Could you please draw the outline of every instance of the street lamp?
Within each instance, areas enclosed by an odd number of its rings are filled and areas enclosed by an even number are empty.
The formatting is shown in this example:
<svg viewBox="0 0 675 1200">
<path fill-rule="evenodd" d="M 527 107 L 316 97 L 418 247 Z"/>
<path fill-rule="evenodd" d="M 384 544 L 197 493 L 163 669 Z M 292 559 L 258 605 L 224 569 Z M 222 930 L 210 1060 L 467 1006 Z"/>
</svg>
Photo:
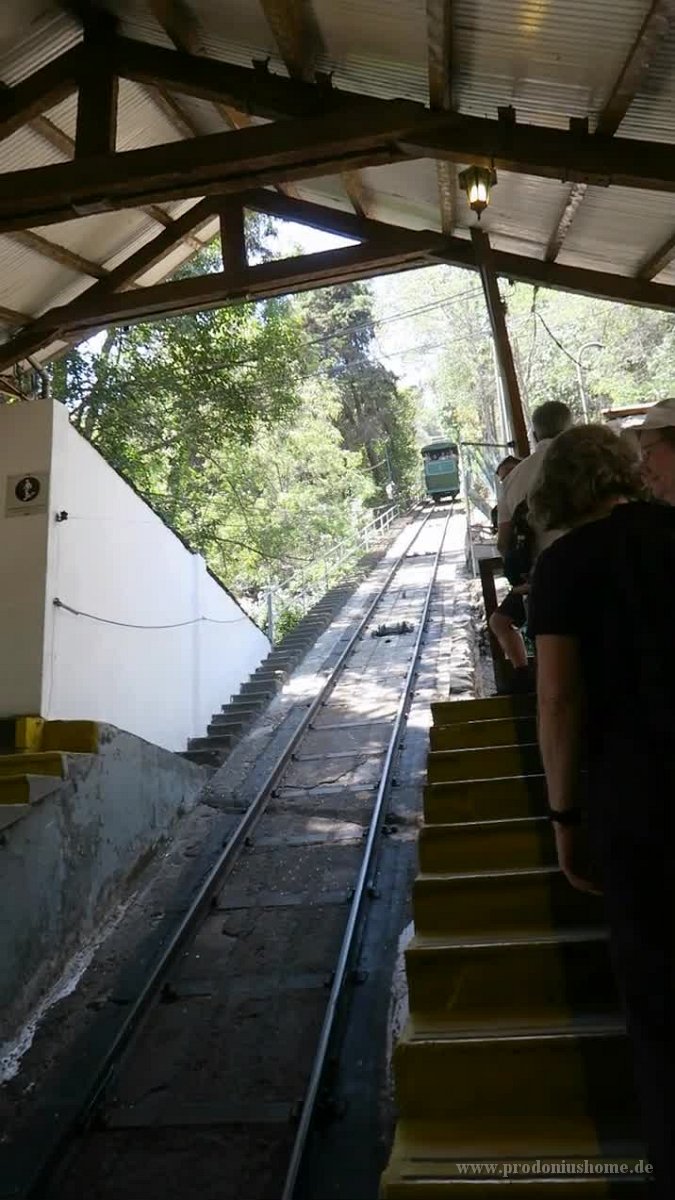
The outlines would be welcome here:
<svg viewBox="0 0 675 1200">
<path fill-rule="evenodd" d="M 483 211 L 489 204 L 491 188 L 497 185 L 497 175 L 493 169 L 472 165 L 458 174 L 458 183 L 466 192 L 469 205 L 477 214 L 479 221 Z"/>
<path fill-rule="evenodd" d="M 582 366 L 581 361 L 584 351 L 590 348 L 604 349 L 604 345 L 596 341 L 591 341 L 582 345 L 577 354 L 575 361 L 584 422 L 588 424 L 588 407 L 582 372 Z"/>
</svg>

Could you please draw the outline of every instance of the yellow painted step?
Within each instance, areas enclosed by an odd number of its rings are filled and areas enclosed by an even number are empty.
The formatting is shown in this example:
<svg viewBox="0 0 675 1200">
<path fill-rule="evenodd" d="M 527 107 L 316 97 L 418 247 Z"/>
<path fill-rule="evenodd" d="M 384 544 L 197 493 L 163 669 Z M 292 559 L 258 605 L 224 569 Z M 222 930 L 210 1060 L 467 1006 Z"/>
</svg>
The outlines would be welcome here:
<svg viewBox="0 0 675 1200">
<path fill-rule="evenodd" d="M 616 1013 L 617 995 L 612 972 L 606 931 L 599 927 L 564 931 L 554 934 L 507 934 L 498 939 L 473 937 L 453 938 L 414 937 L 405 952 L 410 1009 L 413 1014 L 432 1013 L 450 1025 L 514 1023 L 518 1021 L 543 1022 L 564 1022 L 573 1013 Z"/>
<path fill-rule="evenodd" d="M 569 1122 L 562 1116 L 554 1122 L 513 1120 L 507 1113 L 497 1127 L 461 1121 L 451 1123 L 414 1120 L 399 1121 L 389 1163 L 380 1182 L 380 1200 L 497 1200 L 501 1195 L 506 1200 L 597 1200 L 614 1195 L 643 1200 L 645 1185 L 641 1169 L 646 1154 L 639 1140 L 627 1134 L 602 1149 L 592 1120 Z M 563 1176 L 563 1167 L 581 1163 L 585 1173 Z M 514 1178 L 516 1163 L 525 1168 L 518 1179 Z M 621 1173 L 621 1163 L 635 1173 Z M 619 1180 L 613 1192 L 608 1180 Z M 557 1167 L 548 1175 L 545 1165 Z M 605 1173 L 603 1179 L 596 1173 L 599 1169 Z"/>
<path fill-rule="evenodd" d="M 30 752 L 55 751 L 78 753 L 97 753 L 99 748 L 99 722 L 87 720 L 60 720 L 48 721 L 36 716 L 23 716 L 15 719 L 15 745 L 17 750 Z"/>
<path fill-rule="evenodd" d="M 425 821 L 438 824 L 460 821 L 506 819 L 543 814 L 546 810 L 546 790 L 544 774 L 491 779 L 466 780 L 429 784 L 424 789 L 424 813 Z"/>
<path fill-rule="evenodd" d="M 560 1029 L 550 1025 L 544 1034 L 537 1028 L 513 1034 L 454 1035 L 443 1023 L 434 1028 L 410 1020 L 394 1052 L 397 1108 L 402 1119 L 470 1120 L 497 1128 L 506 1115 L 519 1119 L 596 1120 L 599 1114 L 611 1114 L 613 1123 L 638 1129 L 630 1053 L 622 1021 L 580 1019 Z"/>
<path fill-rule="evenodd" d="M 537 739 L 536 721 L 534 717 L 511 717 L 491 720 L 460 722 L 445 726 L 432 726 L 430 733 L 430 745 L 432 750 L 446 750 L 495 746 L 515 746 L 535 743 Z"/>
<path fill-rule="evenodd" d="M 457 701 L 441 700 L 432 702 L 432 715 L 434 725 L 448 725 L 457 722 L 477 721 L 522 716 L 532 716 L 536 710 L 536 700 L 534 696 L 524 695 L 514 695 Z"/>
<path fill-rule="evenodd" d="M 99 722 L 87 720 L 64 720 L 62 721 L 45 721 L 42 734 L 41 748 L 44 752 L 52 750 L 72 753 L 81 753 L 94 754 L 99 752 Z"/>
<path fill-rule="evenodd" d="M 35 775 L 50 775 L 65 779 L 66 775 L 65 761 L 62 754 L 55 752 L 28 752 L 4 755 L 0 755 L 0 777 L 22 774 Z"/>
<path fill-rule="evenodd" d="M 603 923 L 602 899 L 573 889 L 559 870 L 553 866 L 515 871 L 477 872 L 470 874 L 427 874 L 418 876 L 413 886 L 413 912 L 416 932 L 421 935 L 501 934 L 508 932 L 538 933 L 571 926 L 597 926 Z"/>
<path fill-rule="evenodd" d="M 0 775 L 0 806 L 11 805 L 30 805 L 61 786 L 61 777 L 47 774 L 42 775 L 34 774 Z"/>
<path fill-rule="evenodd" d="M 526 745 L 470 749 L 433 751 L 429 753 L 427 763 L 427 782 L 450 782 L 456 780 L 476 780 L 509 777 L 541 773 L 542 766 L 539 748 L 536 743 Z"/>
<path fill-rule="evenodd" d="M 418 840 L 419 867 L 422 873 L 464 873 L 476 870 L 489 870 L 527 868 L 553 864 L 556 860 L 554 836 L 548 817 L 526 817 L 507 820 L 426 825 L 421 828 Z"/>
</svg>

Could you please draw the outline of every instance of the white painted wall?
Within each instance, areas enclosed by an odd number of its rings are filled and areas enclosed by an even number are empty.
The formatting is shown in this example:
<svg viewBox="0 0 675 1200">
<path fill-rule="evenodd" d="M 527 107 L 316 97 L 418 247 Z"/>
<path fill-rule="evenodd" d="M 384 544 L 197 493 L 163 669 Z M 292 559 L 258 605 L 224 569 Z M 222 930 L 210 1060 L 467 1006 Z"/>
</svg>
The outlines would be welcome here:
<svg viewBox="0 0 675 1200">
<path fill-rule="evenodd" d="M 12 590 L 14 608 L 5 604 L 3 627 L 15 679 L 22 677 L 21 661 L 27 658 L 27 642 L 37 641 L 42 653 L 41 688 L 22 693 L 6 684 L 1 695 L 5 715 L 23 711 L 38 712 L 50 719 L 88 718 L 107 722 L 171 750 L 185 749 L 187 737 L 204 735 L 210 716 L 228 701 L 268 652 L 269 642 L 227 593 L 208 575 L 202 557 L 190 553 L 69 422 L 66 409 L 52 402 L 40 401 L 14 407 L 27 426 L 6 458 L 11 465 L 20 453 L 20 469 L 38 469 L 37 451 L 26 451 L 37 428 L 52 430 L 50 517 L 43 523 L 41 559 L 36 528 L 32 535 L 30 560 L 23 571 L 23 587 L 29 582 L 42 597 L 44 622 L 36 602 L 29 621 L 13 617 L 22 588 L 19 582 Z M 78 616 L 54 606 L 54 598 L 92 617 Z M 8 551 L 17 544 L 18 532 L 4 534 Z M 13 519 L 21 527 L 42 521 L 35 517 Z M 4 576 L 8 565 L 4 542 L 0 542 Z M 31 623 L 31 637 L 21 639 L 21 629 Z M 69 519 L 56 523 L 55 514 L 66 511 Z"/>
<path fill-rule="evenodd" d="M 0 717 L 39 712 L 41 696 L 45 573 L 47 557 L 48 517 L 45 513 L 6 517 L 7 476 L 49 471 L 52 427 L 51 407 L 43 403 L 0 404 Z"/>
</svg>

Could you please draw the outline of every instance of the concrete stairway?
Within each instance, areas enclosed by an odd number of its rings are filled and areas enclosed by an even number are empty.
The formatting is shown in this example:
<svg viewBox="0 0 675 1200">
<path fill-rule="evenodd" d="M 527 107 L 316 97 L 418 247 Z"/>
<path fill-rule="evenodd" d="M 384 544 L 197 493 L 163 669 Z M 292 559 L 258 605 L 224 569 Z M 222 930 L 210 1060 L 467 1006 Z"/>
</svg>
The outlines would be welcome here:
<svg viewBox="0 0 675 1200">
<path fill-rule="evenodd" d="M 274 648 L 229 703 L 223 705 L 221 712 L 213 714 L 205 736 L 191 739 L 183 756 L 192 761 L 203 765 L 216 767 L 220 766 L 234 746 L 279 691 L 302 659 L 320 635 L 327 628 L 354 590 L 354 580 L 330 590 Z"/>
<path fill-rule="evenodd" d="M 59 788 L 67 775 L 67 754 L 96 753 L 98 749 L 99 730 L 96 721 L 45 721 L 37 716 L 0 719 L 0 832 L 30 812 L 31 806 Z"/>
<path fill-rule="evenodd" d="M 556 866 L 552 833 L 545 811 L 544 781 L 536 742 L 533 697 L 499 697 L 491 700 L 435 703 L 424 802 L 425 823 L 419 837 L 419 872 L 413 892 L 415 935 L 405 954 L 411 1017 L 394 1053 L 394 1070 L 399 1120 L 390 1160 L 381 1182 L 381 1200 L 481 1200 L 505 1194 L 512 1198 L 642 1196 L 644 1176 L 631 1172 L 645 1154 L 639 1138 L 627 1044 L 612 977 L 601 900 L 572 890 Z"/>
</svg>

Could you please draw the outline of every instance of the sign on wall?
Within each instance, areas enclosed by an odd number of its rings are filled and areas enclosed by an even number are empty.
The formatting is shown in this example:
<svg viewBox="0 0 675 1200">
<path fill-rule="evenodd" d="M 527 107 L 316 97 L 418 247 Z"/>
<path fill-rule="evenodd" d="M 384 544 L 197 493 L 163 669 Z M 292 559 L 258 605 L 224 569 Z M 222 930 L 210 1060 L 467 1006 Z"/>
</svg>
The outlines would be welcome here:
<svg viewBox="0 0 675 1200">
<path fill-rule="evenodd" d="M 19 475 L 8 476 L 6 487 L 5 516 L 8 517 L 32 515 L 47 512 L 49 474 L 45 472 L 26 472 Z"/>
</svg>

